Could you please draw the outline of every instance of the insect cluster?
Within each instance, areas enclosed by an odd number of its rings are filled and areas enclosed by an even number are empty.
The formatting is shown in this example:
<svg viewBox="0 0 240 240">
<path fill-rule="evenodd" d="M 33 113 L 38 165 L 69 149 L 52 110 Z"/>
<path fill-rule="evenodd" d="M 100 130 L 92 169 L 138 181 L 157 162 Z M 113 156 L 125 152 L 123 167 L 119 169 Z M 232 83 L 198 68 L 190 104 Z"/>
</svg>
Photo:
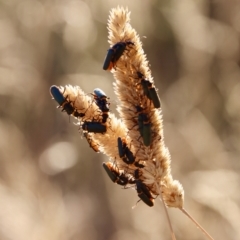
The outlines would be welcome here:
<svg viewBox="0 0 240 240">
<path fill-rule="evenodd" d="M 163 134 L 161 114 L 161 102 L 152 78 L 148 63 L 144 54 L 140 40 L 135 31 L 128 22 L 129 16 L 122 9 L 118 9 L 110 14 L 111 21 L 109 21 L 109 41 L 111 46 L 108 50 L 103 65 L 103 69 L 112 72 L 115 79 L 114 88 L 121 104 L 117 107 L 121 120 L 117 119 L 110 111 L 110 104 L 109 99 L 105 93 L 99 88 L 94 89 L 92 94 L 86 94 L 78 87 L 67 86 L 63 87 L 51 86 L 50 91 L 52 96 L 66 113 L 73 116 L 79 120 L 79 124 L 84 136 L 93 150 L 97 152 L 102 152 L 109 156 L 111 161 L 103 164 L 103 167 L 110 178 L 113 182 L 125 187 L 130 186 L 135 187 L 137 193 L 140 199 L 149 206 L 153 206 L 155 199 L 159 194 L 167 206 L 172 207 L 182 207 L 183 201 L 183 190 L 181 185 L 178 181 L 174 181 L 171 176 L 170 161 L 170 155 L 163 141 Z"/>
</svg>

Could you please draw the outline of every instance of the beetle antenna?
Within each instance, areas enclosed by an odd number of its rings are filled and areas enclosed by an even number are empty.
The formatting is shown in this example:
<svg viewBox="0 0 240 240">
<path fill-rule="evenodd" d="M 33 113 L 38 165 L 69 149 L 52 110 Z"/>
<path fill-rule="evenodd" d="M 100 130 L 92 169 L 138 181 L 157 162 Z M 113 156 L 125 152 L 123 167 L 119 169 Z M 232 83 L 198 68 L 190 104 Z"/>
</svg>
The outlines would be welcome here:
<svg viewBox="0 0 240 240">
<path fill-rule="evenodd" d="M 199 228 L 208 239 L 213 240 L 214 240 L 208 232 L 194 219 L 184 208 L 179 208 L 191 221 L 192 219 L 192 221 L 197 227 L 198 228 Z"/>
<path fill-rule="evenodd" d="M 168 224 L 170 229 L 171 235 L 172 240 L 176 240 L 175 234 L 174 234 L 170 218 L 165 204 L 162 196 L 162 193 L 158 184 L 157 185 L 156 183 L 159 194 L 160 198 L 159 200 L 162 202 L 163 206 L 167 219 Z"/>
<path fill-rule="evenodd" d="M 138 206 L 137 205 L 141 200 L 140 198 L 133 207 L 132 205 L 132 209 L 134 209 Z"/>
<path fill-rule="evenodd" d="M 132 209 L 135 209 L 137 206 L 137 202 L 133 207 L 132 205 Z"/>
</svg>

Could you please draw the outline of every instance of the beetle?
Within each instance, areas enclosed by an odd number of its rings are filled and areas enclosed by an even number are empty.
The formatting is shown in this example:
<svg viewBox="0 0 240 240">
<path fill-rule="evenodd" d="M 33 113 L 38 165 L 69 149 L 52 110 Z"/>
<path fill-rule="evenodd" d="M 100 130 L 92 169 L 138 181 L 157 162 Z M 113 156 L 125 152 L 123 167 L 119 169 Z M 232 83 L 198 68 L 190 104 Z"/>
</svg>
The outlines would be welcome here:
<svg viewBox="0 0 240 240">
<path fill-rule="evenodd" d="M 63 111 L 66 111 L 68 115 L 72 115 L 76 117 L 84 117 L 85 115 L 84 113 L 80 113 L 72 106 L 71 102 L 67 100 L 67 96 L 66 99 L 63 95 L 63 94 L 57 86 L 54 85 L 50 87 L 50 92 L 52 96 L 59 104 L 63 109 Z"/>
<path fill-rule="evenodd" d="M 125 149 L 126 145 L 125 147 L 124 145 L 121 138 L 119 136 L 117 140 L 118 144 L 118 149 L 120 158 L 124 157 L 125 153 Z"/>
<path fill-rule="evenodd" d="M 107 120 L 109 116 L 107 113 L 103 113 L 102 116 L 102 123 L 106 123 Z"/>
<path fill-rule="evenodd" d="M 91 94 L 95 97 L 94 98 L 96 104 L 102 112 L 109 112 L 109 104 L 107 100 L 109 99 L 106 95 L 100 88 L 96 88 L 95 90 L 94 88 L 94 94 Z"/>
<path fill-rule="evenodd" d="M 140 177 L 140 171 L 141 170 L 138 169 L 134 170 L 134 177 L 135 179 L 139 179 Z"/>
<path fill-rule="evenodd" d="M 125 152 L 126 158 L 125 163 L 129 164 L 133 164 L 135 161 L 135 156 L 134 158 L 133 154 L 128 147 L 126 147 Z"/>
<path fill-rule="evenodd" d="M 99 122 L 84 122 L 82 126 L 82 129 L 89 132 L 98 133 L 105 133 L 106 131 L 106 126 L 102 124 Z"/>
<path fill-rule="evenodd" d="M 131 151 L 127 146 L 126 142 L 119 137 L 118 136 L 117 142 L 118 140 L 118 147 L 119 155 L 125 163 L 129 164 L 133 164 L 135 160 L 135 157 L 134 157 L 132 152 Z"/>
<path fill-rule="evenodd" d="M 134 43 L 130 41 L 125 41 L 127 42 L 119 42 L 113 45 L 107 52 L 107 54 L 104 61 L 103 68 L 105 70 L 110 70 L 115 67 L 116 63 L 123 54 L 125 50 L 128 45 L 134 45 Z"/>
<path fill-rule="evenodd" d="M 99 88 L 95 88 L 94 90 L 94 94 L 93 94 L 96 98 L 97 99 L 107 99 L 108 98 L 104 92 L 104 91 Z"/>
<path fill-rule="evenodd" d="M 147 114 L 143 113 L 139 113 L 138 118 L 138 119 L 139 130 L 141 137 L 143 137 L 143 133 L 144 123 L 147 123 L 148 121 L 148 119 Z"/>
<path fill-rule="evenodd" d="M 60 106 L 62 106 L 66 100 L 62 93 L 56 85 L 52 85 L 50 88 L 50 92 L 53 98 L 58 102 Z"/>
<path fill-rule="evenodd" d="M 160 98 L 159 97 L 156 91 L 156 89 L 153 85 L 153 83 L 152 83 L 148 80 L 144 79 L 144 75 L 140 72 L 137 72 L 138 78 L 142 79 L 141 80 L 141 83 L 144 93 L 147 97 L 147 98 L 151 100 L 155 108 L 160 108 L 161 106 Z"/>
<path fill-rule="evenodd" d="M 151 143 L 152 138 L 151 131 L 151 123 L 149 121 L 148 117 L 146 113 L 143 113 L 143 108 L 140 106 L 136 106 L 137 111 L 138 115 L 138 120 L 139 130 L 140 134 L 143 139 L 143 142 L 145 146 L 149 146 Z"/>
<path fill-rule="evenodd" d="M 144 79 L 141 79 L 141 83 L 144 93 L 147 97 L 147 98 L 151 100 L 150 94 L 149 91 L 149 81 Z"/>
<path fill-rule="evenodd" d="M 151 207 L 154 205 L 154 199 L 152 195 L 151 194 L 151 193 L 148 188 L 141 180 L 137 179 L 136 182 L 136 190 L 140 199 L 147 205 Z"/>
<path fill-rule="evenodd" d="M 103 66 L 103 70 L 109 70 L 109 71 L 113 68 L 113 64 L 112 60 L 114 56 L 114 51 L 115 53 L 114 49 L 110 48 L 107 52 L 107 54 L 105 58 Z"/>
<path fill-rule="evenodd" d="M 108 101 L 107 100 L 109 99 L 106 95 L 100 88 L 96 88 L 95 90 L 94 88 L 94 94 L 92 94 L 94 97 L 96 105 L 97 105 L 102 112 L 103 113 L 102 116 L 102 123 L 106 123 L 107 119 L 108 119 L 109 105 Z"/>
<path fill-rule="evenodd" d="M 71 115 L 74 111 L 75 110 L 73 106 L 72 106 L 70 102 L 69 103 L 63 95 L 59 88 L 56 86 L 54 85 L 50 87 L 50 92 L 52 96 L 67 113 L 69 115 Z"/>
<path fill-rule="evenodd" d="M 136 169 L 133 174 L 135 179 L 136 188 L 139 198 L 146 204 L 151 207 L 154 205 L 154 199 L 148 187 L 139 179 L 141 174 L 139 169 Z"/>
<path fill-rule="evenodd" d="M 88 133 L 89 132 L 84 132 L 84 136 L 89 144 L 89 145 L 95 152 L 99 152 L 99 146 L 91 137 Z"/>
<path fill-rule="evenodd" d="M 145 146 L 150 146 L 152 140 L 151 123 L 144 123 L 143 126 L 143 132 L 142 130 L 143 134 L 143 142 Z"/>
<path fill-rule="evenodd" d="M 135 162 L 134 165 L 139 168 L 144 168 L 145 166 L 145 165 L 138 162 Z"/>
<path fill-rule="evenodd" d="M 139 106 L 135 106 L 137 111 L 138 117 L 138 122 L 140 135 L 143 136 L 143 132 L 142 131 L 143 127 L 143 123 L 148 121 L 148 117 L 146 113 L 143 113 L 143 109 L 144 110 L 141 106 L 137 105 Z"/>
<path fill-rule="evenodd" d="M 145 95 L 146 95 L 151 101 L 150 96 L 148 89 L 148 85 L 149 81 L 144 79 L 144 76 L 141 72 L 137 71 L 137 75 L 138 77 L 141 81 L 141 85 L 143 89 Z"/>
<path fill-rule="evenodd" d="M 103 167 L 107 173 L 110 178 L 113 182 L 123 186 L 127 185 L 128 183 L 132 184 L 135 183 L 135 180 L 134 180 L 129 177 L 123 172 L 122 173 L 110 162 L 106 162 L 108 163 L 103 163 Z"/>
<path fill-rule="evenodd" d="M 135 162 L 135 158 L 136 159 L 133 155 L 133 154 L 127 146 L 125 141 L 122 141 L 122 140 L 119 136 L 117 140 L 118 144 L 118 148 L 120 159 L 121 157 L 123 161 L 127 164 L 133 164 L 137 167 L 142 168 L 144 167 L 144 165 L 138 162 Z"/>
<path fill-rule="evenodd" d="M 151 87 L 147 90 L 149 90 L 149 95 L 152 101 L 155 108 L 160 108 L 161 106 L 160 98 L 159 97 L 156 91 L 155 87 Z"/>
<path fill-rule="evenodd" d="M 103 163 L 103 167 L 112 181 L 115 183 L 116 182 L 118 178 L 118 174 L 116 174 L 116 173 L 112 171 L 112 166 L 110 162 L 106 162 L 108 163 Z"/>
</svg>

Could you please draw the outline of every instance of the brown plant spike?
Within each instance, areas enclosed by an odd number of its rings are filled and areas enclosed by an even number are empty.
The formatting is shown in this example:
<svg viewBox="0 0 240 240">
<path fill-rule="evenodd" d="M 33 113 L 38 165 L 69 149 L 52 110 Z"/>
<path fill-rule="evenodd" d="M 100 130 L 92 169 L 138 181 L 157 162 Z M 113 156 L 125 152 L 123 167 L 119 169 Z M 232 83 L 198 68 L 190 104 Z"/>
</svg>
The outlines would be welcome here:
<svg viewBox="0 0 240 240">
<path fill-rule="evenodd" d="M 167 217 L 171 232 L 172 240 L 176 239 L 171 225 L 166 206 L 171 207 L 178 208 L 198 226 L 209 239 L 213 239 L 187 212 L 183 207 L 184 197 L 184 191 L 182 186 L 177 180 L 173 180 L 171 173 L 171 157 L 169 151 L 164 142 L 162 114 L 160 107 L 160 102 L 143 48 L 139 37 L 130 24 L 130 12 L 126 9 L 118 7 L 111 10 L 108 25 L 110 48 L 104 63 L 104 70 L 111 70 L 115 79 L 114 86 L 114 90 L 118 98 L 120 103 L 117 108 L 121 119 L 118 119 L 107 109 L 104 122 L 103 112 L 97 103 L 89 94 L 85 94 L 79 86 L 67 86 L 59 88 L 64 97 L 74 108 L 82 116 L 77 118 L 81 127 L 84 122 L 97 122 L 106 126 L 106 131 L 102 133 L 91 133 L 83 130 L 89 144 L 96 152 L 101 152 L 107 155 L 113 163 L 106 163 L 105 168 L 113 181 L 117 183 L 122 179 L 126 180 L 126 184 L 135 185 L 139 198 L 149 206 L 153 206 L 153 197 L 159 196 L 163 204 Z M 112 166 L 108 170 L 107 166 Z"/>
</svg>

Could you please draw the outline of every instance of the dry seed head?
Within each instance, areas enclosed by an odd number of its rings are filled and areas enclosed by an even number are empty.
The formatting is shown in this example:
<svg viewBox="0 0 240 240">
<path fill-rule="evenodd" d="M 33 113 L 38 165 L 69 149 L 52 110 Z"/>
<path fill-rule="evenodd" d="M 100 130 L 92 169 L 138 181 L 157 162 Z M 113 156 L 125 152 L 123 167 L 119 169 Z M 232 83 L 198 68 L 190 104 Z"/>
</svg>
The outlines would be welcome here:
<svg viewBox="0 0 240 240">
<path fill-rule="evenodd" d="M 129 135 L 135 148 L 136 160 L 141 160 L 146 162 L 146 165 L 142 171 L 141 179 L 151 190 L 154 194 L 159 195 L 158 188 L 153 186 L 160 186 L 163 190 L 163 197 L 169 207 L 178 207 L 183 205 L 183 190 L 181 185 L 176 181 L 172 181 L 170 164 L 171 160 L 169 152 L 164 143 L 163 134 L 163 126 L 161 110 L 159 109 L 155 109 L 151 101 L 144 94 L 141 84 L 141 79 L 136 72 L 139 72 L 149 81 L 154 85 L 148 62 L 144 53 L 140 39 L 136 32 L 130 24 L 130 12 L 126 9 L 119 7 L 111 10 L 108 23 L 109 37 L 109 42 L 111 46 L 119 42 L 129 41 L 135 44 L 130 47 L 127 46 L 125 51 L 116 64 L 115 72 L 113 69 L 113 75 L 116 80 L 114 87 L 115 92 L 120 101 L 121 105 L 117 109 L 119 112 L 121 118 L 129 131 L 128 135 Z M 135 107 L 140 105 L 143 109 L 143 113 L 146 114 L 151 125 L 151 134 L 152 141 L 149 147 L 145 146 L 139 132 L 137 121 L 138 114 Z"/>
</svg>

